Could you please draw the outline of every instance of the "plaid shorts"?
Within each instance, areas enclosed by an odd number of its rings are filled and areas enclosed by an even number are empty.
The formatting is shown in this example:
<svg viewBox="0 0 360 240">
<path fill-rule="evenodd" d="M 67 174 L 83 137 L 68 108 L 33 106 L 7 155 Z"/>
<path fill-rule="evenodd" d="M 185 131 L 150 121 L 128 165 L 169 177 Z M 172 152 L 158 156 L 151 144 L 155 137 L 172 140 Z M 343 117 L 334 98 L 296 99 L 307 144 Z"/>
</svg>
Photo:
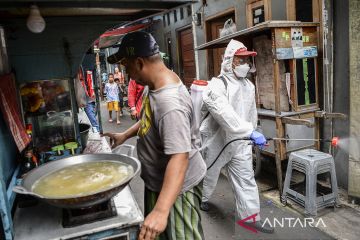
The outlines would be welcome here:
<svg viewBox="0 0 360 240">
<path fill-rule="evenodd" d="M 178 196 L 170 212 L 167 226 L 164 232 L 155 239 L 160 240 L 201 240 L 205 239 L 203 234 L 203 230 L 201 224 L 200 204 L 201 200 L 201 188 L 197 186 L 192 189 Z M 156 203 L 159 193 L 150 190 L 145 187 L 145 215 L 149 214 L 154 207 Z"/>
</svg>

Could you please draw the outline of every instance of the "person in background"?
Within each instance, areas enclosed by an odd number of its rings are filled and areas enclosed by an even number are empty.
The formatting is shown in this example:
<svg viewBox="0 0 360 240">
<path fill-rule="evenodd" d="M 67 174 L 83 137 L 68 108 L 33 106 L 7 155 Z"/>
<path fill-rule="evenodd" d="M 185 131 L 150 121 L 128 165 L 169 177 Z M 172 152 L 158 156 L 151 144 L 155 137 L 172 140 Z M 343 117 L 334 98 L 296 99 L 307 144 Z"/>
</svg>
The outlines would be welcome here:
<svg viewBox="0 0 360 240">
<path fill-rule="evenodd" d="M 108 78 L 107 74 L 104 72 L 100 75 L 102 76 L 102 82 L 107 82 Z"/>
<path fill-rule="evenodd" d="M 108 76 L 108 83 L 106 83 L 105 88 L 106 95 L 107 101 L 107 106 L 109 113 L 109 122 L 113 122 L 112 115 L 112 111 L 115 111 L 116 113 L 116 118 L 118 126 L 120 124 L 119 113 L 119 90 L 118 86 L 114 81 L 114 76 L 111 72 Z"/>
<path fill-rule="evenodd" d="M 120 133 L 105 133 L 104 135 L 109 137 L 113 148 L 123 143 L 128 139 L 137 136 L 137 153 L 142 166 L 141 176 L 145 184 L 145 218 L 138 239 L 143 240 L 163 239 L 170 240 L 200 240 L 204 239 L 201 223 L 200 205 L 201 191 L 198 185 L 206 172 L 206 167 L 201 155 L 195 145 L 195 140 L 191 131 L 193 109 L 190 96 L 186 88 L 178 76 L 164 65 L 159 53 L 159 47 L 152 35 L 145 32 L 138 31 L 125 35 L 122 40 L 118 52 L 108 58 L 108 62 L 112 64 L 120 62 L 124 65 L 129 76 L 139 84 L 146 86 L 143 95 L 143 105 L 140 116 L 141 120 L 124 132 Z"/>
<path fill-rule="evenodd" d="M 200 132 L 202 139 L 202 144 L 201 149 L 202 155 L 207 164 L 207 173 L 203 182 L 203 194 L 202 198 L 201 209 L 205 211 L 209 210 L 208 201 L 214 191 L 222 168 L 225 167 L 230 184 L 234 193 L 237 213 L 241 220 L 255 215 L 255 222 L 252 226 L 259 231 L 266 233 L 273 233 L 274 229 L 260 219 L 260 205 L 258 188 L 254 176 L 252 156 L 252 145 L 247 141 L 241 141 L 242 138 L 250 138 L 254 144 L 263 147 L 266 143 L 266 139 L 261 133 L 256 131 L 257 123 L 257 112 L 255 98 L 255 88 L 251 81 L 246 78 L 250 70 L 251 56 L 256 56 L 256 52 L 248 51 L 244 44 L 235 40 L 231 40 L 226 49 L 221 67 L 221 72 L 219 76 L 212 79 L 203 94 L 203 106 L 202 110 L 203 120 L 200 127 Z M 227 143 L 234 139 L 240 139 L 225 147 Z M 252 224 L 252 218 L 244 224 Z"/>
<path fill-rule="evenodd" d="M 120 84 L 125 84 L 123 72 L 122 74 L 121 70 L 120 72 L 118 67 L 115 67 L 114 71 L 115 71 L 114 75 L 114 79 L 117 79 L 115 78 L 119 79 Z"/>
<path fill-rule="evenodd" d="M 119 115 L 120 117 L 123 116 L 124 101 L 123 100 L 125 93 L 126 92 L 125 85 L 120 83 L 120 80 L 117 78 L 115 78 L 114 82 L 118 85 L 119 91 Z"/>
<path fill-rule="evenodd" d="M 133 119 L 139 120 L 140 112 L 142 104 L 142 96 L 144 88 L 145 87 L 141 85 L 136 83 L 136 81 L 132 79 L 130 79 L 128 89 L 128 106 L 129 104 L 131 117 Z"/>
<path fill-rule="evenodd" d="M 105 96 L 105 86 L 108 81 L 108 74 L 105 72 L 104 71 L 101 75 L 102 77 L 101 86 L 102 92 L 100 94 L 101 100 L 102 98 L 102 101 Z"/>
<path fill-rule="evenodd" d="M 81 85 L 85 93 L 85 97 L 85 102 L 79 105 L 80 108 L 84 108 L 84 110 L 93 128 L 94 133 L 95 132 L 99 132 L 99 126 L 98 122 L 96 118 L 96 108 L 95 93 L 93 87 L 93 72 L 89 70 L 87 71 L 86 72 L 86 80 L 84 76 L 83 67 L 82 69 L 81 65 L 78 71 L 77 78 L 81 83 Z M 84 104 L 86 102 L 85 106 Z"/>
</svg>

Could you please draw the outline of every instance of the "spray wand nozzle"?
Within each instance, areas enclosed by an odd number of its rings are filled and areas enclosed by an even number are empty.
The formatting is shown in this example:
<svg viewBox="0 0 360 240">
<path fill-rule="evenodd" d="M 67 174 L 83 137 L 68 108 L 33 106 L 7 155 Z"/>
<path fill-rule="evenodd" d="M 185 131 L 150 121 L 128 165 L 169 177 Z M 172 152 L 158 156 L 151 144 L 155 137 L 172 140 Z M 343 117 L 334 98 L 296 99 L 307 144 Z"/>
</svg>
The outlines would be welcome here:
<svg viewBox="0 0 360 240">
<path fill-rule="evenodd" d="M 287 138 L 279 138 L 273 137 L 275 138 L 266 138 L 267 141 L 313 141 L 330 142 L 333 147 L 337 147 L 339 142 L 339 137 L 334 137 L 331 139 L 305 139 Z M 244 138 L 244 140 L 247 140 L 252 141 L 252 139 L 248 138 Z M 268 144 L 264 145 L 267 146 L 268 146 Z M 252 144 L 251 142 L 250 144 Z"/>
<path fill-rule="evenodd" d="M 307 139 L 285 138 L 277 138 L 273 137 L 275 138 L 267 138 L 266 137 L 267 141 L 273 140 L 286 141 L 313 141 L 330 142 L 333 147 L 337 147 L 337 146 L 339 142 L 339 137 L 334 137 L 331 139 Z"/>
</svg>

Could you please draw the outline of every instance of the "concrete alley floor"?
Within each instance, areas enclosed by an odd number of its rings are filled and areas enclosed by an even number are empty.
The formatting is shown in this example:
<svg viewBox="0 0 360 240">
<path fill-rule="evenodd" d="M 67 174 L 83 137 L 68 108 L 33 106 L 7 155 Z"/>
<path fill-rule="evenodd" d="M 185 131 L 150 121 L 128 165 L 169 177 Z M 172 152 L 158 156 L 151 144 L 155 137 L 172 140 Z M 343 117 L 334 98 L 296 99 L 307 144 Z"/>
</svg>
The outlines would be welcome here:
<svg viewBox="0 0 360 240">
<path fill-rule="evenodd" d="M 334 239 L 317 228 L 309 226 L 309 224 L 305 224 L 302 216 L 295 212 L 291 211 L 287 208 L 282 207 L 270 198 L 265 198 L 263 193 L 274 191 L 274 186 L 272 186 L 276 180 L 276 176 L 264 177 L 257 180 L 259 186 L 261 202 L 261 218 L 268 221 L 272 224 L 276 221 L 275 234 L 254 233 L 242 227 L 236 223 L 235 210 L 235 206 L 234 197 L 230 186 L 225 175 L 221 175 L 218 184 L 211 201 L 211 210 L 208 212 L 202 212 L 202 223 L 206 240 L 252 239 Z M 104 132 L 120 132 L 125 130 L 136 122 L 131 119 L 128 112 L 124 110 L 124 115 L 121 119 L 121 124 L 117 126 L 115 122 L 111 123 L 108 122 L 108 114 L 106 108 L 104 101 L 101 105 L 101 112 Z M 144 183 L 138 175 L 130 184 L 131 188 L 140 207 L 143 211 L 143 193 Z M 125 143 L 135 145 L 137 139 L 133 138 Z M 314 221 L 314 225 L 324 225 L 323 222 Z M 79 117 L 84 116 L 84 112 L 81 112 Z M 295 220 L 298 223 L 294 224 Z"/>
</svg>

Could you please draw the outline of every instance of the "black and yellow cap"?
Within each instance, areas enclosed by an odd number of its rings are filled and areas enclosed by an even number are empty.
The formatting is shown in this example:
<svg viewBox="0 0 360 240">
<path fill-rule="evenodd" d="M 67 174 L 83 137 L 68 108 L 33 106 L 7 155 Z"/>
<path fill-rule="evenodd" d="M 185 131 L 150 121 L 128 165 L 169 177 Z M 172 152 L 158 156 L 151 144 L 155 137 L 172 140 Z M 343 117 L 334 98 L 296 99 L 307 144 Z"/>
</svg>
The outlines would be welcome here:
<svg viewBox="0 0 360 240">
<path fill-rule="evenodd" d="M 160 52 L 159 50 L 159 46 L 153 36 L 149 33 L 141 31 L 129 33 L 124 36 L 121 42 L 119 47 L 118 52 L 108 57 L 107 60 L 110 64 L 114 64 L 118 62 L 124 58 L 146 57 L 154 55 Z"/>
</svg>

